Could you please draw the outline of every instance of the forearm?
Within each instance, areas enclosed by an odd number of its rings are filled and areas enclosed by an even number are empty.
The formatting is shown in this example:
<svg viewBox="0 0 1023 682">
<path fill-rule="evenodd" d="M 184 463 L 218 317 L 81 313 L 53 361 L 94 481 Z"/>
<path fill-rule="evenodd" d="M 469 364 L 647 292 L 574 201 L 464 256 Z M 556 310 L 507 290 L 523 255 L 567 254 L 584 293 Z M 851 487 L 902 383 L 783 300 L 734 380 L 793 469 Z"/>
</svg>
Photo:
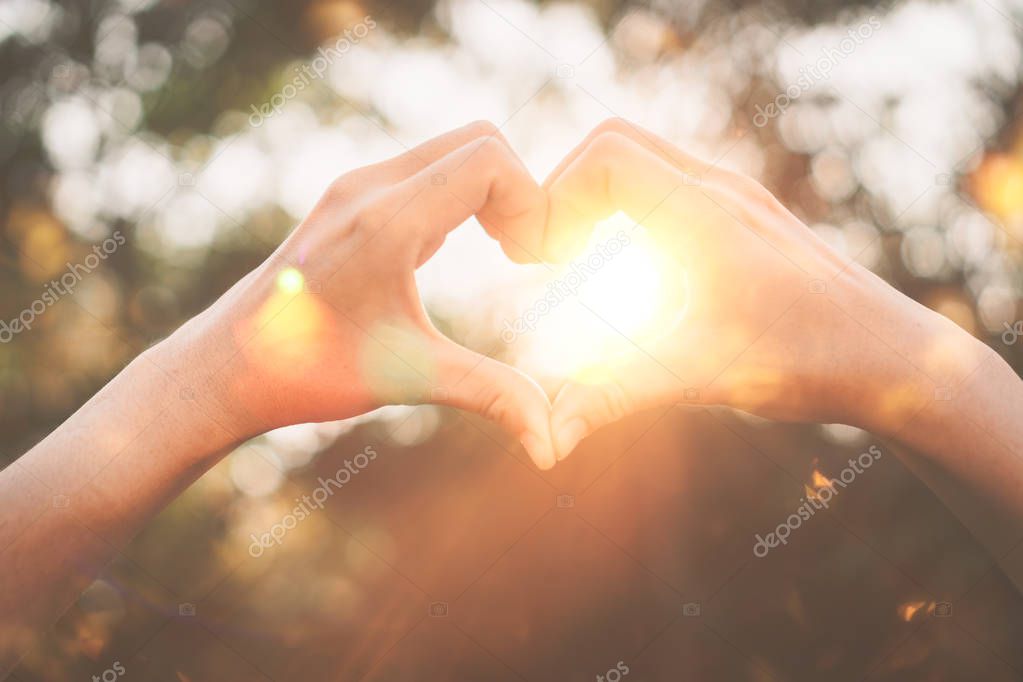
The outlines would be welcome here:
<svg viewBox="0 0 1023 682">
<path fill-rule="evenodd" d="M 389 403 L 428 400 L 474 411 L 497 420 L 524 443 L 534 461 L 548 469 L 554 462 L 547 397 L 536 383 L 513 368 L 459 346 L 439 332 L 427 317 L 415 285 L 415 270 L 438 249 L 446 234 L 476 214 L 489 233 L 502 236 L 510 252 L 520 242 L 538 248 L 548 199 L 493 126 L 476 124 L 445 134 L 401 156 L 345 175 L 333 182 L 311 213 L 269 259 L 166 341 L 143 354 L 56 431 L 0 475 L 0 497 L 5 504 L 0 541 L 0 672 L 21 649 L 19 637 L 32 635 L 56 619 L 114 555 L 163 507 L 221 456 L 252 435 L 288 424 L 345 419 Z"/>
<path fill-rule="evenodd" d="M 886 305 L 884 296 L 875 297 L 886 312 L 863 316 L 875 322 L 875 335 L 884 342 L 878 344 L 879 365 L 864 382 L 871 390 L 860 398 L 858 424 L 886 438 L 902 461 L 930 487 L 997 560 L 1005 557 L 1023 537 L 1023 382 L 996 352 L 945 318 L 900 296 L 895 306 Z M 1009 576 L 1023 587 L 1023 576 Z"/>
<path fill-rule="evenodd" d="M 184 346 L 192 331 L 187 328 L 137 358 L 61 426 L 0 474 L 0 499 L 4 500 L 3 522 L 0 529 L 0 651 L 0 671 L 23 651 L 28 637 L 53 623 L 102 569 L 157 512 L 244 437 L 212 410 L 215 374 L 198 349 Z M 196 396 L 188 382 L 207 386 L 205 394 Z"/>
<path fill-rule="evenodd" d="M 1023 537 L 1023 382 L 1001 358 L 993 352 L 960 384 L 940 393 L 911 418 L 894 438 L 897 452 L 910 469 L 924 480 L 997 560 L 1005 559 Z M 1016 568 L 1016 575 L 1008 575 L 1023 590 L 1023 577 Z"/>
</svg>

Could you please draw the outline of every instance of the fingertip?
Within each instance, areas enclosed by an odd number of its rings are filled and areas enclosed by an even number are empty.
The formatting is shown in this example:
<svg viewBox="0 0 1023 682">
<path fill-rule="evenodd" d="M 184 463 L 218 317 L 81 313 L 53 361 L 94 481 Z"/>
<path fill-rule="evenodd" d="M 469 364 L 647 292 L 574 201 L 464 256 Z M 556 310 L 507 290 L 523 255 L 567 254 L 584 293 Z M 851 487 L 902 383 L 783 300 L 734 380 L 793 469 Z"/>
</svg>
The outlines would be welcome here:
<svg viewBox="0 0 1023 682">
<path fill-rule="evenodd" d="M 523 246 L 506 238 L 502 238 L 500 241 L 502 249 L 506 256 L 513 262 L 520 265 L 537 263 L 542 262 L 540 256 L 536 253 L 529 250 Z"/>
<path fill-rule="evenodd" d="M 605 401 L 599 399 L 599 390 L 595 387 L 569 382 L 563 386 L 556 396 L 551 409 L 551 431 L 557 460 L 561 461 L 568 457 L 576 448 L 580 441 L 608 421 L 604 413 Z"/>
<path fill-rule="evenodd" d="M 483 405 L 490 405 L 490 413 L 482 412 L 499 423 L 511 434 L 518 433 L 521 443 L 534 463 L 542 470 L 550 470 L 557 461 L 551 434 L 550 418 L 551 404 L 546 392 L 530 377 L 515 369 L 494 361 L 495 374 L 489 378 L 487 388 L 492 391 L 497 390 L 502 396 L 499 400 L 484 399 Z M 477 395 L 485 398 L 485 393 Z"/>
<path fill-rule="evenodd" d="M 557 460 L 554 446 L 549 435 L 542 436 L 532 432 L 528 432 L 521 437 L 521 443 L 537 467 L 545 471 L 552 469 L 556 463 Z"/>
<path fill-rule="evenodd" d="M 557 461 L 562 461 L 572 453 L 578 444 L 589 432 L 588 425 L 581 417 L 569 417 L 555 421 L 552 425 L 554 448 Z"/>
</svg>

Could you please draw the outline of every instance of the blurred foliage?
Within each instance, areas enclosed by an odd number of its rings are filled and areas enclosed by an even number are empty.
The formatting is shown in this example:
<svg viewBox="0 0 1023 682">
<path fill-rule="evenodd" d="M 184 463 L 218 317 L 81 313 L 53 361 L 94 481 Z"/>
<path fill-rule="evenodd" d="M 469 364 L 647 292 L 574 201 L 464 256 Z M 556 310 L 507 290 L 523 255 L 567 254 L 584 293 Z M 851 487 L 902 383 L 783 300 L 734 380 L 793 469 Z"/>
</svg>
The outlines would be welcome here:
<svg viewBox="0 0 1023 682">
<path fill-rule="evenodd" d="M 268 445 L 288 473 L 275 496 L 247 494 L 249 452 L 237 453 L 201 480 L 152 525 L 16 673 L 19 680 L 88 678 L 120 656 L 139 679 L 253 679 L 261 671 L 276 679 L 355 679 L 385 660 L 379 679 L 414 679 L 506 675 L 506 663 L 532 679 L 589 679 L 625 657 L 652 680 L 668 675 L 654 663 L 681 651 L 692 679 L 791 679 L 828 674 L 836 679 L 949 679 L 983 670 L 993 679 L 1019 679 L 1019 601 L 973 540 L 894 458 L 839 503 L 836 518 L 806 529 L 772 578 L 742 579 L 747 538 L 785 517 L 814 473 L 861 450 L 864 435 L 672 412 L 648 434 L 654 415 L 641 415 L 594 439 L 551 479 L 559 489 L 576 494 L 592 519 L 617 509 L 600 525 L 549 517 L 507 562 L 537 571 L 522 594 L 512 581 L 490 585 L 494 607 L 470 579 L 492 563 L 554 503 L 498 433 L 452 412 L 396 413 L 385 419 L 297 435 L 314 444 Z M 129 211 L 123 198 L 204 168 L 244 129 L 250 107 L 279 93 L 298 63 L 369 13 L 389 34 L 373 48 L 382 54 L 409 45 L 463 63 L 443 51 L 453 29 L 431 1 L 362 3 L 346 0 L 166 2 L 16 0 L 0 17 L 0 215 L 0 320 L 9 321 L 37 299 L 48 281 L 119 230 L 128 243 L 11 341 L 0 345 L 0 458 L 10 462 L 69 415 L 132 358 L 203 308 L 266 256 L 297 218 L 284 201 L 266 201 L 239 218 L 218 216 L 215 232 L 193 243 L 175 244 L 173 227 L 146 228 L 163 191 Z M 771 51 L 817 27 L 910 7 L 923 18 L 940 3 L 817 2 L 603 2 L 589 6 L 624 73 L 665 83 L 649 92 L 666 92 L 675 77 L 715 63 L 735 81 L 717 85 L 729 98 L 715 152 L 740 147 L 764 183 L 822 236 L 871 257 L 869 265 L 907 294 L 952 318 L 1023 368 L 1023 343 L 1002 343 L 1003 332 L 1021 318 L 1019 268 L 1023 190 L 1018 62 L 1001 75 L 963 76 L 991 108 L 957 116 L 986 121 L 979 147 L 953 167 L 925 171 L 950 195 L 904 226 L 899 207 L 869 182 L 862 149 L 891 136 L 864 136 L 861 146 L 812 143 L 814 109 L 835 111 L 836 95 L 815 92 L 785 117 L 759 128 L 753 116 L 785 86 L 772 60 L 751 42 L 766 29 Z M 279 511 L 366 441 L 390 444 L 383 464 L 274 557 L 253 561 L 245 553 L 248 532 Z M 401 133 L 383 104 L 322 88 L 299 98 L 327 129 L 352 120 L 384 141 Z M 616 543 L 647 560 L 674 586 L 695 582 L 693 601 L 704 600 L 707 628 L 678 624 L 647 650 L 667 601 L 682 599 L 618 555 Z M 149 160 L 124 172 L 135 184 L 81 224 L 67 219 L 123 148 L 136 150 Z M 431 622 L 397 649 L 406 662 L 385 656 L 426 610 L 407 574 L 437 599 L 454 601 L 468 589 L 462 620 Z M 948 628 L 904 606 L 963 596 L 963 618 Z M 65 108 L 60 126 L 46 124 L 56 107 L 73 100 L 92 108 L 95 139 L 72 125 L 81 112 Z M 899 95 L 887 92 L 876 115 L 886 131 L 899 126 Z M 748 602 L 713 593 L 713 581 L 738 572 Z M 895 180 L 909 175 L 913 154 L 896 143 L 903 157 L 881 156 Z M 177 617 L 180 602 L 199 600 L 202 630 Z M 541 600 L 564 597 L 573 608 L 546 610 Z M 849 566 L 883 576 L 866 587 Z M 622 451 L 643 475 L 615 466 Z M 81 146 L 86 161 L 59 156 Z M 227 181 L 242 178 L 238 163 L 226 172 Z M 70 175 L 79 189 L 58 191 Z M 13 17 L 29 17 L 13 36 Z M 839 137 L 841 125 L 820 123 Z"/>
</svg>

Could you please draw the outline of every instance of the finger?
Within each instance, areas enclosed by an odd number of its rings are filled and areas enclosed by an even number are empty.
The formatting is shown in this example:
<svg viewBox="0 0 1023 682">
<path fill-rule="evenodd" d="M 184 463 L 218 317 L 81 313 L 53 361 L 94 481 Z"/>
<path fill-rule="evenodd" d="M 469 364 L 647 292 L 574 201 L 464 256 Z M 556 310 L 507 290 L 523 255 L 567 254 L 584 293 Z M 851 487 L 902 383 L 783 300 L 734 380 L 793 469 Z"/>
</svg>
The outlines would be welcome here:
<svg viewBox="0 0 1023 682">
<path fill-rule="evenodd" d="M 550 403 L 543 389 L 525 374 L 503 363 L 470 350 L 438 334 L 434 341 L 440 390 L 432 392 L 431 401 L 474 412 L 496 422 L 518 438 L 535 464 L 542 469 L 550 469 L 556 462 L 550 431 Z"/>
<path fill-rule="evenodd" d="M 439 247 L 447 233 L 475 214 L 487 233 L 499 241 L 506 254 L 515 262 L 535 262 L 541 249 L 543 228 L 547 212 L 547 196 L 508 145 L 495 137 L 484 137 L 472 141 L 432 163 L 397 186 L 395 190 L 403 218 L 414 222 L 427 247 L 421 255 L 420 265 Z"/>
<path fill-rule="evenodd" d="M 630 121 L 620 118 L 613 118 L 602 123 L 597 129 L 606 132 L 615 132 L 630 139 L 672 165 L 682 174 L 685 185 L 691 188 L 698 188 L 704 199 L 711 196 L 722 203 L 730 206 L 734 217 L 748 214 L 743 207 L 751 202 L 787 218 L 796 218 L 775 196 L 755 179 L 744 174 L 717 167 L 715 163 L 709 163 L 684 151 L 664 138 Z M 708 207 L 709 212 L 715 214 L 718 219 L 722 218 L 721 211 Z M 776 244 L 785 242 L 785 234 L 778 234 Z M 757 220 L 747 219 L 747 225 L 757 224 Z M 800 240 L 810 235 L 799 234 Z"/>
<path fill-rule="evenodd" d="M 714 175 L 725 172 L 714 168 L 711 164 L 685 152 L 663 138 L 628 120 L 616 117 L 605 120 L 591 131 L 584 140 L 565 157 L 543 183 L 543 188 L 549 188 L 596 138 L 605 133 L 616 133 L 629 138 L 656 154 L 681 172 L 695 178 L 701 178 L 706 175 Z"/>
<path fill-rule="evenodd" d="M 739 207 L 751 199 L 787 217 L 792 215 L 766 188 L 749 176 L 718 167 L 716 162 L 710 163 L 685 151 L 661 136 L 631 121 L 616 117 L 605 120 L 590 132 L 586 139 L 570 152 L 541 185 L 546 189 L 553 185 L 578 156 L 597 138 L 603 134 L 616 133 L 628 138 L 674 167 L 682 176 L 684 184 L 691 188 L 698 188 L 705 195 L 728 199 L 728 203 Z"/>
<path fill-rule="evenodd" d="M 433 162 L 369 204 L 364 222 L 402 232 L 398 238 L 417 238 L 420 244 L 412 267 L 417 267 L 437 250 L 447 233 L 475 214 L 490 234 L 500 239 L 503 245 L 515 242 L 514 234 L 538 242 L 546 219 L 547 197 L 507 145 L 492 137 L 473 141 Z M 435 331 L 424 316 L 418 325 L 429 337 L 430 370 L 420 374 L 437 378 L 427 399 L 473 411 L 496 421 L 520 438 L 530 455 L 540 468 L 549 468 L 555 463 L 550 434 L 550 404 L 541 387 L 520 372 L 462 347 Z M 395 242 L 387 238 L 373 241 L 382 248 Z M 424 354 L 401 352 L 402 357 Z"/>
<path fill-rule="evenodd" d="M 683 397 L 685 388 L 684 381 L 652 354 L 637 351 L 628 357 L 608 367 L 598 381 L 571 381 L 561 388 L 553 403 L 551 418 L 551 430 L 557 461 L 567 458 L 581 440 L 603 426 L 630 414 L 659 405 L 675 402 Z"/>
<path fill-rule="evenodd" d="M 479 120 L 442 134 L 389 159 L 365 167 L 355 171 L 363 188 L 366 184 L 381 185 L 390 185 L 395 184 L 417 173 L 452 152 L 475 140 L 486 138 L 491 138 L 509 147 L 506 139 L 497 127 L 489 121 Z"/>
<path fill-rule="evenodd" d="M 605 132 L 596 136 L 581 150 L 548 187 L 549 205 L 548 221 L 543 236 L 543 254 L 546 259 L 562 262 L 569 260 L 580 251 L 587 241 L 594 224 L 620 210 L 625 212 L 634 220 L 652 227 L 671 225 L 670 211 L 663 210 L 669 199 L 679 199 L 683 194 L 691 199 L 691 187 L 686 185 L 684 175 L 665 160 L 629 138 L 616 132 Z"/>
<path fill-rule="evenodd" d="M 500 362 L 460 346 L 433 327 L 420 305 L 417 310 L 410 310 L 413 319 L 400 322 L 378 322 L 366 330 L 366 343 L 360 352 L 360 375 L 374 405 L 434 403 L 448 405 L 477 413 L 496 422 L 520 440 L 533 460 L 543 469 L 550 468 L 555 462 L 550 430 L 550 403 L 544 391 L 528 376 Z"/>
</svg>

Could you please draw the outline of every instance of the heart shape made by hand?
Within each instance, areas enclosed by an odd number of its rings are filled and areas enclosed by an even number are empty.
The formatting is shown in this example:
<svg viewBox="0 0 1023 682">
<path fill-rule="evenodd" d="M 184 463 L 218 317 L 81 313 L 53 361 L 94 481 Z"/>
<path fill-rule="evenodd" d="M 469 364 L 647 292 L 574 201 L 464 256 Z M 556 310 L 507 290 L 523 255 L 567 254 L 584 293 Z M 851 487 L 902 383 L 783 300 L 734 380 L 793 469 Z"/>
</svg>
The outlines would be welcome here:
<svg viewBox="0 0 1023 682">
<path fill-rule="evenodd" d="M 546 385 L 570 380 L 595 384 L 609 378 L 614 366 L 673 332 L 683 319 L 689 298 L 689 285 L 685 269 L 649 230 L 621 211 L 597 223 L 581 252 L 565 264 L 545 264 L 538 269 L 546 276 L 516 299 L 514 312 L 500 321 L 500 340 L 509 346 L 513 364 Z"/>
<path fill-rule="evenodd" d="M 239 314 L 234 328 L 244 368 L 235 373 L 235 391 L 261 427 L 344 418 L 388 404 L 440 403 L 477 412 L 497 421 L 518 436 L 537 465 L 549 469 L 591 431 L 634 411 L 679 402 L 731 405 L 769 416 L 832 421 L 842 406 L 818 379 L 833 370 L 829 353 L 806 353 L 805 332 L 834 304 L 862 305 L 862 301 L 806 297 L 843 272 L 859 274 L 753 180 L 700 161 L 632 123 L 614 119 L 596 128 L 540 186 L 534 180 L 494 126 L 471 126 L 443 135 L 398 158 L 342 176 L 261 270 L 239 284 L 257 295 L 227 294 L 258 303 Z M 528 370 L 568 378 L 553 402 L 527 372 L 453 342 L 435 327 L 420 299 L 414 272 L 441 247 L 448 233 L 473 215 L 513 261 L 558 263 L 544 297 L 527 304 L 522 320 L 502 330 L 503 341 L 517 343 L 532 335 L 534 364 L 522 362 Z M 827 346 L 863 336 L 840 324 L 814 342 Z M 274 399 L 250 400 L 272 385 Z M 585 278 L 579 266 L 598 253 Z M 531 308 L 537 331 L 525 316 Z"/>
</svg>

